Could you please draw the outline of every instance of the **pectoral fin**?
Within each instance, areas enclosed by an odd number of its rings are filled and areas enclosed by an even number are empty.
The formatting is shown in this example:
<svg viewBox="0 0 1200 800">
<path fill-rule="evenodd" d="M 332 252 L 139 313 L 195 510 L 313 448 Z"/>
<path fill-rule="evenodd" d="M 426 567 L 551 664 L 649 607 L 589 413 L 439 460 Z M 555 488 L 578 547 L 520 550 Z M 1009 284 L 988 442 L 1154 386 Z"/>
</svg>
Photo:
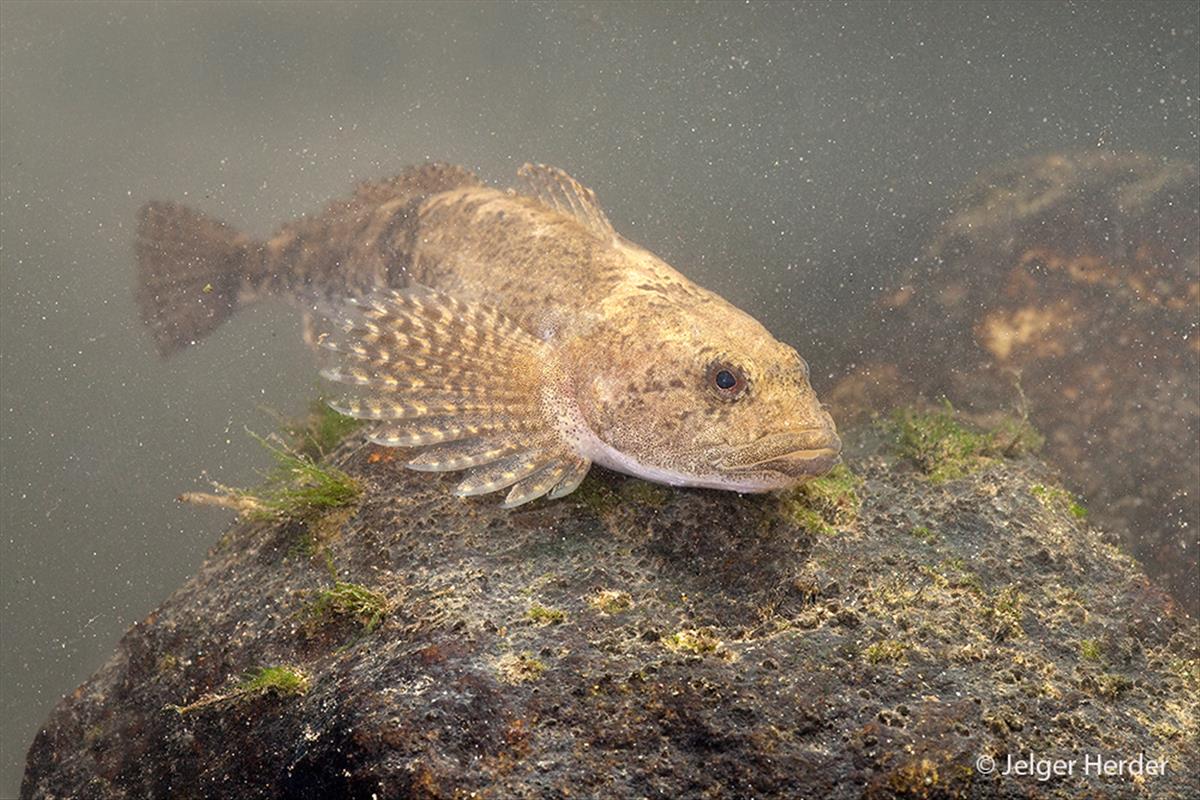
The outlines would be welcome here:
<svg viewBox="0 0 1200 800">
<path fill-rule="evenodd" d="M 321 346 L 333 353 L 336 363 L 321 372 L 326 378 L 354 387 L 352 394 L 331 404 L 339 413 L 380 422 L 370 437 L 373 442 L 387 446 L 424 448 L 411 456 L 406 465 L 420 471 L 470 470 L 455 491 L 461 495 L 483 494 L 511 487 L 505 505 L 510 508 L 548 494 L 558 498 L 573 491 L 591 466 L 559 432 L 543 398 L 550 347 L 497 310 L 479 304 L 467 303 L 421 287 L 404 290 L 379 292 L 358 303 L 337 333 L 323 338 Z"/>
</svg>

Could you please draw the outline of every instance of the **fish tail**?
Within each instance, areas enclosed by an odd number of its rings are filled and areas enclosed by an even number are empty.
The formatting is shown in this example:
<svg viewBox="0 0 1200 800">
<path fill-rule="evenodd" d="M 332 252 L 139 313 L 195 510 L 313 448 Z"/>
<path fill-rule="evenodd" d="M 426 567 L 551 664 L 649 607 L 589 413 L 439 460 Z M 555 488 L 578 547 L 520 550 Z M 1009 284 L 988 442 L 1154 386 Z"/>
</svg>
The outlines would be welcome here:
<svg viewBox="0 0 1200 800">
<path fill-rule="evenodd" d="M 136 239 L 138 269 L 136 297 L 142 319 L 151 332 L 160 355 L 167 357 L 208 335 L 233 314 L 239 304 L 247 301 L 263 273 L 264 254 L 262 246 L 224 223 L 177 204 L 152 201 L 141 209 Z"/>
</svg>

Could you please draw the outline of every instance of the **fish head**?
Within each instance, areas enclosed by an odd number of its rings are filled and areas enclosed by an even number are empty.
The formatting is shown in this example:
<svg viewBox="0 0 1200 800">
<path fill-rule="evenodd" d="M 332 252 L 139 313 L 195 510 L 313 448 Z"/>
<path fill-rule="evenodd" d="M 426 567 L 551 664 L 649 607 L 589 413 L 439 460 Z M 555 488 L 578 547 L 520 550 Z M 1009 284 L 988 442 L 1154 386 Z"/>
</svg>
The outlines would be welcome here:
<svg viewBox="0 0 1200 800">
<path fill-rule="evenodd" d="M 665 314 L 635 309 L 615 328 L 621 333 L 607 338 L 598 359 L 592 361 L 579 392 L 582 413 L 600 445 L 592 460 L 614 469 L 664 483 L 759 493 L 795 485 L 829 470 L 838 461 L 841 445 L 834 422 L 811 388 L 808 364 L 795 349 L 775 339 L 759 322 L 715 295 L 705 294 L 703 301 L 683 310 Z"/>
</svg>

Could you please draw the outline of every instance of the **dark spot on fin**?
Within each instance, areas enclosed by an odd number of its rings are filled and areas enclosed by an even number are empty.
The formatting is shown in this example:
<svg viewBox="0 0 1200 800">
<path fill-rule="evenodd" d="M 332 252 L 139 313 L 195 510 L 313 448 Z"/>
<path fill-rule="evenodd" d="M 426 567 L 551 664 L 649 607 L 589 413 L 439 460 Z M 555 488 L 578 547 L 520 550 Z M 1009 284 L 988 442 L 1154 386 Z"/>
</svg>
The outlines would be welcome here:
<svg viewBox="0 0 1200 800">
<path fill-rule="evenodd" d="M 518 171 L 518 177 L 522 182 L 525 192 L 551 208 L 573 217 L 583 224 L 598 237 L 606 241 L 612 240 L 616 234 L 607 216 L 598 203 L 594 192 L 581 184 L 561 169 L 547 165 L 526 163 Z"/>
</svg>

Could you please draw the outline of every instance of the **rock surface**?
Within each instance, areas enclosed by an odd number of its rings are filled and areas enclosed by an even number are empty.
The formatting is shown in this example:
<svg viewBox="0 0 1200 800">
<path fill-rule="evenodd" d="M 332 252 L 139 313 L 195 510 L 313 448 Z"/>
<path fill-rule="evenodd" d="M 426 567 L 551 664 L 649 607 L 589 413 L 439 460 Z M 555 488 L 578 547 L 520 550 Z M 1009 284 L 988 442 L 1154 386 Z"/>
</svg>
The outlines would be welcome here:
<svg viewBox="0 0 1200 800">
<path fill-rule="evenodd" d="M 1025 399 L 1032 424 L 1047 437 L 1045 458 L 1083 498 L 1099 525 L 1120 535 L 1127 550 L 1195 616 L 1200 616 L 1200 323 L 1200 180 L 1195 164 L 1098 151 L 1033 157 L 985 173 L 958 199 L 955 210 L 913 265 L 895 275 L 878 306 L 859 318 L 842 317 L 848 332 L 834 339 L 854 348 L 836 361 L 859 365 L 828 397 L 839 423 L 924 398 L 948 397 L 957 407 L 983 413 L 1016 408 Z"/>
<path fill-rule="evenodd" d="M 345 445 L 335 458 L 365 486 L 360 505 L 305 522 L 239 523 L 230 529 L 197 575 L 124 637 L 110 662 L 57 707 L 31 747 L 22 795 L 27 798 L 646 797 L 997 797 L 1197 797 L 1193 747 L 1200 710 L 1200 657 L 1195 626 L 1129 559 L 1075 515 L 1046 469 L 1033 459 L 990 460 L 968 477 L 936 484 L 883 446 L 865 445 L 848 463 L 860 478 L 861 509 L 819 507 L 826 524 L 815 524 L 797 499 L 673 490 L 600 472 L 569 498 L 507 513 L 491 498 L 460 500 L 449 495 L 452 479 L 405 472 L 386 450 Z M 1076 774 L 1047 780 L 982 775 L 975 759 L 1029 753 L 1048 758 L 1166 758 L 1166 774 L 1114 777 Z M 371 629 L 352 617 L 314 613 L 314 593 L 332 585 L 335 576 L 386 595 L 389 613 Z M 250 692 L 228 697 L 239 674 L 266 665 L 295 668 L 310 684 L 305 694 Z M 200 702 L 184 714 L 169 706 Z"/>
</svg>

